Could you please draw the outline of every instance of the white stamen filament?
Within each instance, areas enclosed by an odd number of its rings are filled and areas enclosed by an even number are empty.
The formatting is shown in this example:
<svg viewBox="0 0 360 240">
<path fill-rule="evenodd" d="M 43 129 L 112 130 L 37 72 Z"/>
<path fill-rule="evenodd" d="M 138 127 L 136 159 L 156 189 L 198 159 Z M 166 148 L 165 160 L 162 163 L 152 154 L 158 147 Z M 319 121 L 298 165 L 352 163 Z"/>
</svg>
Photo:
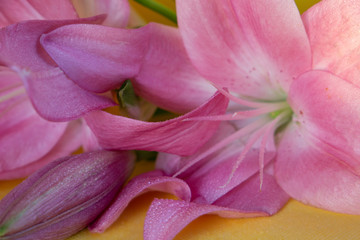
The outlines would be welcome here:
<svg viewBox="0 0 360 240">
<path fill-rule="evenodd" d="M 183 120 L 184 121 L 225 121 L 238 120 L 245 119 L 262 115 L 263 114 L 267 114 L 270 112 L 278 111 L 283 109 L 288 108 L 288 104 L 285 102 L 282 102 L 278 103 L 274 103 L 268 106 L 252 110 L 246 110 L 232 113 L 232 114 L 217 115 L 205 116 L 188 118 Z"/>
<path fill-rule="evenodd" d="M 0 97 L 0 103 L 10 99 L 17 96 L 25 93 L 25 88 L 21 87 L 22 88 L 16 88 L 12 91 L 11 91 L 8 93 L 1 96 Z M 2 90 L 1 92 L 5 92 L 7 89 L 6 90 Z"/>
<path fill-rule="evenodd" d="M 215 152 L 226 146 L 232 142 L 238 139 L 248 135 L 257 129 L 265 124 L 266 124 L 267 120 L 263 118 L 262 118 L 251 123 L 245 127 L 239 130 L 232 134 L 213 146 L 209 149 L 198 156 L 194 159 L 190 161 L 184 166 L 176 173 L 172 176 L 174 177 L 178 176 L 196 163 Z"/>
</svg>

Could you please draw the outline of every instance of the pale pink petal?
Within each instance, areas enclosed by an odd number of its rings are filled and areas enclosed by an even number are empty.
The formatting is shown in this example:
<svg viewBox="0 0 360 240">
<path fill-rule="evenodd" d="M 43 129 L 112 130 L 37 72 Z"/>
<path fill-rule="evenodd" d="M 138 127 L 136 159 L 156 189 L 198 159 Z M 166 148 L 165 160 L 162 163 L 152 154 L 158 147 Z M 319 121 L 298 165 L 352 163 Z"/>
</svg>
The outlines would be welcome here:
<svg viewBox="0 0 360 240">
<path fill-rule="evenodd" d="M 360 20 L 360 5 L 358 1 L 330 0 L 324 0 L 315 5 L 303 14 L 303 20 L 309 37 L 313 55 L 313 67 L 316 69 L 328 70 L 353 83 L 360 87 L 360 41 L 359 36 Z"/>
<path fill-rule="evenodd" d="M 104 92 L 121 86 L 122 82 L 137 75 L 141 66 L 147 44 L 147 32 L 139 29 L 132 30 L 122 29 L 118 29 L 96 25 L 77 25 L 75 24 L 62 27 L 42 36 L 41 40 L 41 44 L 66 74 L 81 87 L 90 91 L 97 92 Z"/>
<path fill-rule="evenodd" d="M 0 27 L 4 27 L 11 24 L 22 21 L 27 20 L 34 20 L 67 19 L 74 19 L 78 17 L 74 9 L 70 0 L 52 0 L 51 2 L 44 0 L 2 0 L 0 3 Z"/>
<path fill-rule="evenodd" d="M 84 117 L 92 130 L 97 137 L 100 145 L 106 149 L 133 150 L 133 149 L 166 152 L 181 155 L 191 155 L 209 139 L 217 129 L 219 123 L 211 121 L 204 122 L 200 121 L 187 121 L 187 118 L 212 114 L 216 115 L 225 113 L 228 102 L 227 98 L 218 93 L 207 102 L 193 111 L 180 117 L 161 122 L 144 122 L 110 114 L 102 111 L 97 111 L 91 112 Z"/>
<path fill-rule="evenodd" d="M 107 14 L 107 16 L 103 24 L 103 25 L 122 28 L 125 28 L 128 24 L 130 13 L 130 8 L 128 0 L 72 0 L 73 3 L 80 17 L 89 17 L 101 14 Z"/>
<path fill-rule="evenodd" d="M 304 74 L 292 84 L 289 94 L 289 102 L 294 112 L 293 121 L 298 124 L 302 131 L 306 132 L 314 147 L 321 149 L 340 161 L 341 164 L 347 165 L 348 169 L 354 173 L 360 176 L 360 117 L 360 88 L 330 73 L 321 71 L 312 71 Z"/>
<path fill-rule="evenodd" d="M 16 24 L 0 30 L 0 39 L 2 43 L 0 54 L 0 61 L 17 72 L 23 81 L 26 89 L 35 107 L 40 115 L 47 119 L 52 120 L 61 121 L 74 119 L 91 110 L 104 108 L 114 104 L 110 99 L 95 95 L 82 89 L 65 76 L 65 75 L 55 64 L 39 45 L 38 40 L 42 33 L 49 31 L 57 27 L 79 21 L 71 20 L 67 21 L 33 21 Z M 91 19 L 85 19 L 80 21 L 92 22 L 101 20 L 101 16 Z"/>
<path fill-rule="evenodd" d="M 285 93 L 288 89 L 291 82 L 298 74 L 311 67 L 311 57 L 308 39 L 297 8 L 293 1 L 273 0 L 259 0 L 255 1 L 241 0 L 221 0 L 201 1 L 183 0 L 177 2 L 177 8 L 179 27 L 184 39 L 185 46 L 192 61 L 203 76 L 220 86 L 244 95 L 264 99 L 281 99 L 286 97 Z"/>
<path fill-rule="evenodd" d="M 355 174 L 335 156 L 327 151 L 328 146 L 324 143 L 314 142 L 314 136 L 304 129 L 304 125 L 293 123 L 287 128 L 278 148 L 278 154 L 275 166 L 275 174 L 278 184 L 292 197 L 306 204 L 333 211 L 351 214 L 360 214 L 360 176 Z"/>
<path fill-rule="evenodd" d="M 24 100 L 12 106 L 7 111 L 3 111 L 0 120 L 0 159 L 0 172 L 4 172 L 16 169 L 27 165 L 43 157 L 54 147 L 65 131 L 67 124 L 63 123 L 48 122 L 36 114 L 29 101 Z"/>
<path fill-rule="evenodd" d="M 202 104 L 215 93 L 215 88 L 195 70 L 187 55 L 180 35 L 178 29 L 154 23 L 150 23 L 147 27 L 149 32 L 148 49 L 139 73 L 135 78 L 133 84 L 136 92 L 141 96 L 162 108 L 179 113 L 184 113 L 194 109 Z"/>
<path fill-rule="evenodd" d="M 90 230 L 94 232 L 102 232 L 106 229 L 118 218 L 129 203 L 133 199 L 143 193 L 150 191 L 159 191 L 173 194 L 179 198 L 189 202 L 191 195 L 190 189 L 187 184 L 183 181 L 181 179 L 164 176 L 163 172 L 157 170 L 140 175 L 134 178 L 126 185 L 117 198 L 113 203 L 105 212 L 99 219 L 90 226 Z"/>
<path fill-rule="evenodd" d="M 195 219 L 206 214 L 216 214 L 225 217 L 235 218 L 246 217 L 253 217 L 264 216 L 267 214 L 260 212 L 255 212 L 247 213 L 239 212 L 233 209 L 212 205 L 192 203 L 180 200 L 160 199 L 155 199 L 152 203 L 146 217 L 144 227 L 144 240 L 171 240 L 187 225 Z"/>
<path fill-rule="evenodd" d="M 43 149 L 48 151 L 44 156 L 38 159 L 33 159 L 33 162 L 30 162 L 26 165 L 7 171 L 0 171 L 0 179 L 5 180 L 19 178 L 23 178 L 31 174 L 45 165 L 54 160 L 61 157 L 67 156 L 79 148 L 83 140 L 81 134 L 80 134 L 82 126 L 80 120 L 76 120 L 67 124 L 67 128 L 63 134 L 58 140 L 56 144 L 50 149 Z M 22 151 L 27 150 L 29 151 L 24 153 L 28 156 L 32 153 L 33 149 L 23 149 L 17 145 L 15 146 L 16 151 Z M 54 134 L 50 132 L 46 134 Z M 21 140 L 21 144 L 25 141 Z M 37 141 L 32 139 L 30 140 Z M 34 141 L 34 145 L 36 144 Z"/>
</svg>

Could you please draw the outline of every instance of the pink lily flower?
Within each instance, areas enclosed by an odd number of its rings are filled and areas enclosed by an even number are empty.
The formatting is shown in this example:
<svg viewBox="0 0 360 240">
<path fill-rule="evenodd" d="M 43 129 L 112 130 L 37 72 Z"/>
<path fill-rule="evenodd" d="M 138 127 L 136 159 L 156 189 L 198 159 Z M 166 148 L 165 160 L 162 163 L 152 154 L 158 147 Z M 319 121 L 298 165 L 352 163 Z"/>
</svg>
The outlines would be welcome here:
<svg viewBox="0 0 360 240">
<path fill-rule="evenodd" d="M 217 182 L 217 191 L 226 188 L 237 189 L 231 183 L 241 177 L 238 173 L 250 159 L 254 150 L 259 154 L 255 161 L 259 165 L 253 176 L 258 176 L 257 187 L 266 190 L 269 176 L 275 176 L 277 183 L 292 197 L 307 204 L 334 211 L 353 214 L 360 214 L 359 143 L 360 106 L 359 73 L 359 43 L 357 33 L 359 26 L 359 3 L 352 1 L 324 0 L 310 9 L 301 17 L 293 1 L 266 0 L 254 1 L 191 1 L 183 0 L 177 2 L 180 32 L 189 58 L 201 75 L 188 66 L 187 56 L 179 53 L 183 47 L 176 30 L 153 24 L 126 34 L 135 37 L 150 31 L 149 36 L 142 42 L 133 41 L 133 46 L 140 48 L 147 43 L 150 49 L 137 67 L 141 68 L 133 78 L 138 92 L 145 92 L 149 98 L 167 105 L 167 98 L 172 103 L 181 98 L 173 94 L 166 95 L 166 87 L 181 89 L 181 95 L 187 96 L 201 92 L 205 79 L 209 80 L 230 102 L 227 114 L 185 117 L 183 121 L 196 123 L 227 121 L 236 131 L 227 132 L 221 128 L 216 134 L 225 138 L 187 160 L 169 161 L 162 168 L 187 182 L 181 184 L 196 188 L 201 181 L 192 180 L 192 174 L 196 175 L 199 167 L 216 172 L 217 168 L 206 168 L 202 162 L 205 158 L 216 159 L 205 164 L 215 164 L 230 156 L 215 153 L 226 151 L 227 147 L 238 146 L 239 156 L 228 165 L 228 173 L 220 176 L 222 181 Z M 116 63 L 109 50 L 101 50 L 94 44 L 90 46 L 80 46 L 85 40 L 96 42 L 97 37 L 94 30 L 109 31 L 96 25 L 81 29 L 79 25 L 71 25 L 50 32 L 43 39 L 42 44 L 57 63 L 68 74 L 77 74 L 79 80 L 85 83 L 97 69 L 86 71 L 86 61 L 73 68 L 70 64 L 71 57 L 78 56 L 65 37 L 72 34 L 81 39 L 75 50 L 87 52 L 87 61 L 93 64 L 110 60 Z M 164 240 L 173 237 L 180 228 L 171 223 L 192 216 L 178 225 L 183 226 L 196 215 L 212 212 L 217 212 L 212 201 L 217 198 L 205 195 L 215 190 L 204 186 L 194 193 L 203 198 L 205 203 L 210 203 L 212 207 L 191 207 L 194 202 L 178 201 L 168 206 L 170 200 L 157 200 L 151 209 L 145 228 L 149 236 L 157 232 Z M 111 221 L 116 211 L 120 212 L 124 204 L 135 195 L 148 188 L 146 183 L 117 201 L 120 207 L 113 207 L 105 221 Z M 91 113 L 87 118 L 93 129 L 103 125 Z M 105 136 L 102 141 L 106 143 L 122 137 Z M 105 45 L 121 37 L 116 34 L 106 41 Z M 193 198 L 181 191 L 180 198 L 188 200 Z M 176 69 L 181 69 L 181 74 L 192 80 L 184 81 Z M 217 174 L 207 174 L 206 179 L 216 178 Z M 106 76 L 105 82 L 116 81 L 110 76 Z M 177 192 L 158 186 L 154 189 Z M 174 213 L 181 211 L 182 216 L 179 220 Z M 162 181 L 158 177 L 148 183 Z M 228 199 L 227 206 L 235 203 Z M 197 213 L 191 213 L 190 209 L 196 209 Z M 266 157 L 273 152 L 273 158 Z M 157 224 L 162 219 L 168 221 Z M 274 172 L 270 169 L 274 163 Z"/>
<path fill-rule="evenodd" d="M 59 157 L 69 155 L 82 145 L 86 150 L 98 148 L 95 137 L 83 120 L 76 118 L 85 112 L 114 105 L 110 99 L 93 95 L 81 89 L 68 80 L 64 74 L 53 63 L 38 45 L 38 39 L 43 32 L 54 27 L 74 23 L 103 21 L 99 17 L 91 19 L 80 19 L 71 1 L 60 0 L 49 3 L 41 0 L 37 1 L 15 1 L 1 1 L 0 8 L 1 42 L 0 97 L 0 154 L 0 179 L 8 179 L 24 177 L 49 162 Z M 102 23 L 105 24 L 124 28 L 128 23 L 130 9 L 127 0 L 108 1 L 91 1 L 85 2 L 75 1 L 78 10 L 87 16 L 111 12 Z M 50 79 L 56 79 L 62 83 L 51 83 Z M 74 98 L 70 104 L 68 98 Z M 27 20 L 42 20 L 36 22 Z M 77 107 L 70 109 L 69 105 Z M 59 21 L 45 21 L 52 19 Z M 62 20 L 58 19 L 75 19 L 73 20 Z M 10 25 L 18 22 L 22 23 Z"/>
<path fill-rule="evenodd" d="M 261 170 L 264 165 L 264 155 L 267 143 L 275 136 L 276 145 L 275 170 L 274 174 L 280 186 L 292 197 L 307 204 L 334 211 L 353 214 L 360 214 L 359 202 L 360 191 L 359 112 L 360 114 L 359 63 L 357 59 L 360 49 L 360 42 L 356 32 L 360 24 L 358 16 L 360 6 L 359 2 L 324 0 L 310 9 L 301 18 L 293 1 L 257 1 L 203 2 L 179 1 L 177 6 L 179 19 L 179 25 L 189 57 L 200 73 L 209 80 L 234 103 L 231 107 L 230 114 L 216 117 L 204 117 L 197 120 L 229 120 L 242 128 L 234 135 L 247 141 L 246 146 L 256 143 L 256 139 L 261 141 L 259 161 Z M 234 168 L 243 161 L 241 156 Z M 249 133 L 241 134 L 246 128 Z"/>
</svg>

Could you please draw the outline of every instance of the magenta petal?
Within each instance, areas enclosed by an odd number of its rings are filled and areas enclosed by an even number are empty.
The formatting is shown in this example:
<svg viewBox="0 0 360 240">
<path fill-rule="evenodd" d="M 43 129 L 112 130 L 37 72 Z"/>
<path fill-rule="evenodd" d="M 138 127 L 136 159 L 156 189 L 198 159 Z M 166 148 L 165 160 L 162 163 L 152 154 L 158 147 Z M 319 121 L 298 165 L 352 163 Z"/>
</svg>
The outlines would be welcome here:
<svg viewBox="0 0 360 240">
<path fill-rule="evenodd" d="M 82 21 L 90 22 L 97 21 L 102 18 L 97 17 L 91 19 L 60 21 L 30 21 L 16 24 L 0 30 L 0 39 L 2 42 L 2 48 L 0 54 L 0 60 L 10 68 L 16 71 L 22 79 L 29 96 L 36 109 L 40 115 L 47 119 L 57 121 L 66 121 L 76 118 L 89 111 L 96 109 L 101 109 L 114 104 L 110 99 L 95 95 L 82 89 L 65 76 L 65 75 L 54 63 L 39 45 L 38 40 L 41 34 L 51 30 L 62 25 Z"/>
<path fill-rule="evenodd" d="M 133 199 L 137 196 L 144 193 L 148 191 L 160 191 L 164 192 L 171 193 L 183 200 L 189 201 L 191 196 L 190 190 L 187 184 L 183 181 L 181 179 L 164 176 L 164 174 L 160 171 L 153 171 L 138 176 L 134 178 L 127 184 L 114 202 L 102 216 L 94 223 L 90 226 L 90 230 L 94 232 L 102 232 L 106 229 L 118 218 L 129 203 Z"/>
<path fill-rule="evenodd" d="M 312 49 L 313 57 L 313 68 L 321 70 L 328 70 L 360 87 L 360 57 L 360 42 L 358 32 L 360 25 L 360 11 L 359 2 L 355 1 L 348 1 L 328 0 L 319 2 L 303 14 L 303 21 L 307 31 Z"/>
<path fill-rule="evenodd" d="M 144 240 L 171 240 L 187 225 L 195 219 L 202 215 L 209 214 L 216 214 L 225 217 L 229 217 L 233 218 L 238 217 L 254 217 L 267 215 L 263 213 L 244 213 L 231 209 L 214 205 L 200 204 L 178 200 L 162 199 L 155 199 L 152 203 L 146 216 L 144 228 Z"/>
<path fill-rule="evenodd" d="M 22 21 L 27 20 L 39 20 L 62 19 L 74 19 L 78 17 L 72 5 L 70 0 L 52 0 L 50 4 L 47 0 L 29 0 L 25 1 L 19 0 L 9 0 L 4 1 L 0 1 L 0 27 L 4 27 L 11 24 Z"/>
<path fill-rule="evenodd" d="M 231 173 L 234 169 L 235 164 L 242 150 L 242 146 L 238 144 L 239 151 L 222 151 L 207 163 L 205 163 L 200 166 L 195 165 L 196 169 L 193 174 L 185 179 L 191 188 L 193 194 L 193 198 L 199 202 L 213 203 L 227 193 L 240 184 L 246 184 L 246 182 L 253 174 L 259 174 L 259 149 L 253 148 L 246 156 L 234 173 L 230 180 Z M 264 164 L 266 165 L 269 161 L 273 159 L 276 153 L 274 149 L 270 150 L 267 150 L 265 154 Z M 257 189 L 260 189 L 260 181 L 258 181 Z"/>
<path fill-rule="evenodd" d="M 24 77 L 25 86 L 35 108 L 40 115 L 45 118 L 52 121 L 69 121 L 77 118 L 92 110 L 103 109 L 116 104 L 111 99 L 97 95 L 82 89 L 65 76 L 65 74 L 58 68 L 52 68 L 51 70 L 38 72 Z"/>
<path fill-rule="evenodd" d="M 297 75 L 311 67 L 311 54 L 309 42 L 299 13 L 294 1 L 272 0 L 262 0 L 250 1 L 246 0 L 210 1 L 203 1 L 183 0 L 177 2 L 177 8 L 179 27 L 184 39 L 184 44 L 192 61 L 203 76 L 220 86 L 226 87 L 230 90 L 248 96 L 264 99 L 276 99 L 284 96 L 283 90 L 287 91 L 291 82 Z"/>
<path fill-rule="evenodd" d="M 342 164 L 340 159 L 330 154 L 326 150 L 328 146 L 324 143 L 313 142 L 314 138 L 300 126 L 296 124 L 291 124 L 287 129 L 279 144 L 277 161 L 275 167 L 275 175 L 279 184 L 289 195 L 297 200 L 307 204 L 332 211 L 351 214 L 360 214 L 360 176 L 353 173 L 346 165 Z"/>
<path fill-rule="evenodd" d="M 112 115 L 102 111 L 95 111 L 86 115 L 85 118 L 89 126 L 97 137 L 100 145 L 106 149 L 113 149 L 128 150 L 133 149 L 155 151 L 167 152 L 180 155 L 188 155 L 192 154 L 209 139 L 216 130 L 219 124 L 218 122 L 208 121 L 209 122 L 197 121 L 185 121 L 190 117 L 222 114 L 225 112 L 228 102 L 227 98 L 217 92 L 209 101 L 193 111 L 180 117 L 162 122 L 144 122 L 119 116 Z"/>
<path fill-rule="evenodd" d="M 268 216 L 275 213 L 288 201 L 289 197 L 279 186 L 273 177 L 265 172 L 262 187 L 260 191 L 260 182 L 259 175 L 255 175 L 216 201 L 213 205 L 191 202 L 170 200 L 166 199 L 155 199 L 151 205 L 145 220 L 144 235 L 144 240 L 163 240 L 172 239 L 187 225 L 192 221 L 202 215 L 207 214 L 216 214 L 222 217 L 233 218 Z"/>
<path fill-rule="evenodd" d="M 137 75 L 140 68 L 147 44 L 147 32 L 140 29 L 133 30 L 123 29 L 117 29 L 103 26 L 93 25 L 79 25 L 75 24 L 62 27 L 42 36 L 41 40 L 41 44 L 60 67 L 71 79 L 84 89 L 95 92 L 104 92 L 120 86 L 124 80 L 131 78 Z"/>
<path fill-rule="evenodd" d="M 219 206 L 235 209 L 239 211 L 243 211 L 245 213 L 249 213 L 253 212 L 264 213 L 264 215 L 272 215 L 276 213 L 286 204 L 289 199 L 289 197 L 285 191 L 279 186 L 275 179 L 273 175 L 264 172 L 261 189 L 260 188 L 260 174 L 256 172 L 253 176 L 248 179 L 214 202 L 213 204 Z"/>
<path fill-rule="evenodd" d="M 216 92 L 215 88 L 197 72 L 190 61 L 184 48 L 182 40 L 178 29 L 150 22 L 147 26 L 149 32 L 148 49 L 139 74 L 135 78 L 133 84 L 136 91 L 139 95 L 160 107 L 178 113 L 185 113 L 194 109 L 202 104 Z"/>
</svg>

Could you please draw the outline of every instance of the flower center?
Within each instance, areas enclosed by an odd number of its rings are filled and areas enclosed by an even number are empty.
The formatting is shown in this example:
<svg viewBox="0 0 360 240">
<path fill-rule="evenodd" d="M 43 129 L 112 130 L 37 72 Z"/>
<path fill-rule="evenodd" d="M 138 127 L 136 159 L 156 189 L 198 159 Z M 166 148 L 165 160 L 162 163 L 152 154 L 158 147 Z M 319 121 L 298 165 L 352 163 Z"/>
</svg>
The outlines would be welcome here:
<svg viewBox="0 0 360 240">
<path fill-rule="evenodd" d="M 291 119 L 293 112 L 286 100 L 270 102 L 258 101 L 250 101 L 243 98 L 235 97 L 225 90 L 217 88 L 218 90 L 235 103 L 235 108 L 240 110 L 229 110 L 225 115 L 215 115 L 196 117 L 186 119 L 186 121 L 234 121 L 236 126 L 241 126 L 233 133 L 207 150 L 200 154 L 194 159 L 184 166 L 181 170 L 177 172 L 175 176 L 179 175 L 191 166 L 202 159 L 223 148 L 235 141 L 241 139 L 245 144 L 233 167 L 232 171 L 229 177 L 222 187 L 224 187 L 228 185 L 232 179 L 235 172 L 245 158 L 248 152 L 253 148 L 254 144 L 260 141 L 259 154 L 260 184 L 260 188 L 261 190 L 264 167 L 264 158 L 268 142 L 273 140 L 274 137 L 280 127 L 288 123 Z"/>
</svg>

